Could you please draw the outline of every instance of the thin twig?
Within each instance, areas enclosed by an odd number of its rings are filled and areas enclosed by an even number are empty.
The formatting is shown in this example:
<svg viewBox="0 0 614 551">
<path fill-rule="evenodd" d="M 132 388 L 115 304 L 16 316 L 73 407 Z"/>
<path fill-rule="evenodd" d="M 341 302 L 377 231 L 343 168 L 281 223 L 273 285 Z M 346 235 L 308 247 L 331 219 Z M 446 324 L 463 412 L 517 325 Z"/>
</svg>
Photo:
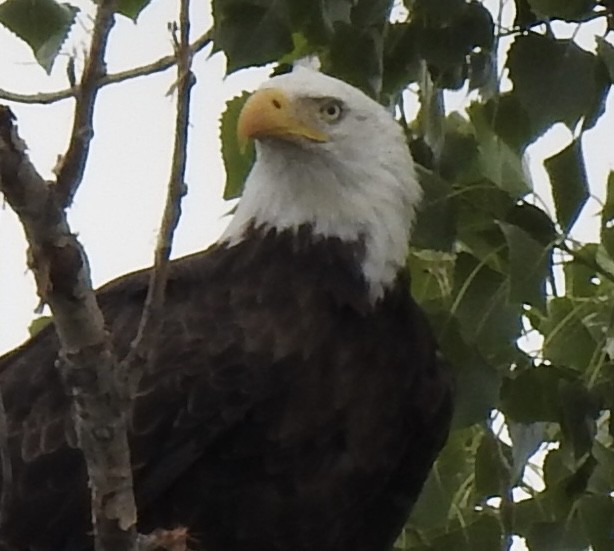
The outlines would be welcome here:
<svg viewBox="0 0 614 551">
<path fill-rule="evenodd" d="M 177 65 L 177 105 L 175 138 L 172 165 L 165 207 L 158 236 L 149 286 L 138 331 L 128 355 L 122 362 L 122 366 L 131 377 L 130 386 L 134 388 L 147 364 L 154 342 L 162 323 L 162 314 L 168 270 L 168 265 L 172 244 L 173 236 L 181 214 L 181 199 L 186 194 L 185 175 L 191 91 L 196 79 L 191 71 L 192 54 L 189 43 L 190 20 L 189 15 L 189 0 L 180 0 L 179 38 L 175 25 L 172 29 Z"/>
<path fill-rule="evenodd" d="M 76 101 L 72 132 L 68 148 L 59 167 L 55 189 L 60 203 L 64 206 L 70 205 L 76 191 L 82 180 L 89 152 L 89 147 L 94 134 L 93 123 L 93 116 L 96 99 L 100 86 L 100 79 L 106 74 L 106 66 L 105 57 L 108 38 L 115 21 L 115 11 L 117 0 L 100 0 L 95 17 L 92 39 L 80 83 L 76 90 Z"/>
<path fill-rule="evenodd" d="M 106 74 L 100 79 L 98 84 L 99 88 L 137 78 L 162 72 L 176 65 L 176 54 L 171 54 L 162 57 L 152 63 L 111 74 Z M 0 100 L 12 101 L 17 103 L 46 105 L 51 104 L 67 99 L 75 97 L 75 89 L 71 88 L 67 88 L 59 91 L 38 93 L 34 94 L 23 94 L 0 89 Z M 192 55 L 196 54 L 212 42 L 213 30 L 209 29 L 191 44 L 190 49 Z"/>
</svg>

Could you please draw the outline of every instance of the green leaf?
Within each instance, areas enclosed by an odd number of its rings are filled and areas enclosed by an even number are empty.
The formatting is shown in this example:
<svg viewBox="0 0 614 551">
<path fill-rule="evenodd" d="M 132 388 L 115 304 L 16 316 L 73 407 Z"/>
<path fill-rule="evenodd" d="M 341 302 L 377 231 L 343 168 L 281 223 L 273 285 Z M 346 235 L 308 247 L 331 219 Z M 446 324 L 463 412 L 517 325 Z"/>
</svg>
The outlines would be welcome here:
<svg viewBox="0 0 614 551">
<path fill-rule="evenodd" d="M 576 21 L 580 18 L 589 14 L 595 6 L 595 0 L 528 0 L 529 4 L 536 15 L 546 18 L 558 18 L 571 21 Z"/>
<path fill-rule="evenodd" d="M 510 460 L 510 452 L 509 447 L 500 440 L 488 429 L 484 434 L 477 451 L 475 462 L 475 490 L 479 499 L 487 499 L 494 496 L 504 495 L 510 483 L 510 474 L 509 470 Z"/>
<path fill-rule="evenodd" d="M 424 304 L 428 302 L 436 302 L 441 303 L 449 297 L 452 287 L 454 263 L 454 256 L 450 254 L 438 252 L 431 250 L 411 251 L 408 261 L 411 277 L 411 289 L 412 297 L 420 304 Z"/>
<path fill-rule="evenodd" d="M 522 197 L 531 191 L 530 181 L 526 177 L 521 154 L 513 149 L 495 133 L 488 121 L 488 114 L 481 105 L 474 103 L 467 110 L 475 128 L 479 151 L 479 165 L 482 176 L 492 182 L 515 198 Z"/>
<path fill-rule="evenodd" d="M 466 0 L 441 0 L 434 2 L 431 0 L 415 0 L 413 8 L 415 17 L 425 21 L 431 26 L 443 26 L 448 24 L 460 15 L 465 8 L 466 4 Z"/>
<path fill-rule="evenodd" d="M 35 336 L 38 333 L 48 325 L 51 323 L 53 318 L 50 316 L 41 316 L 36 318 L 32 321 L 28 327 L 28 331 L 31 337 Z"/>
<path fill-rule="evenodd" d="M 504 380 L 501 393 L 501 408 L 506 417 L 511 421 L 528 425 L 539 422 L 558 422 L 560 413 L 558 388 L 560 381 L 573 380 L 574 374 L 554 366 L 539 366 L 529 369 L 523 370 L 515 376 Z"/>
<path fill-rule="evenodd" d="M 514 0 L 515 3 L 516 13 L 514 21 L 514 26 L 521 29 L 525 29 L 531 26 L 537 22 L 537 17 L 531 9 L 530 5 L 528 0 Z"/>
<path fill-rule="evenodd" d="M 597 244 L 588 244 L 575 251 L 575 256 L 564 264 L 565 285 L 566 291 L 568 296 L 574 298 L 587 297 L 593 297 L 601 290 L 595 280 L 597 276 L 597 264 L 596 260 Z"/>
<path fill-rule="evenodd" d="M 140 14 L 151 2 L 151 0 L 119 0 L 117 6 L 117 12 L 131 19 L 136 22 Z"/>
<path fill-rule="evenodd" d="M 335 25 L 335 32 L 331 43 L 328 57 L 323 60 L 322 70 L 327 73 L 353 85 L 372 97 L 379 99 L 379 95 L 382 89 L 382 72 L 381 53 L 383 46 L 381 33 L 368 28 L 364 28 L 340 22 Z M 355 54 L 360 51 L 360 55 Z"/>
<path fill-rule="evenodd" d="M 226 108 L 221 118 L 221 133 L 222 153 L 226 174 L 226 183 L 224 189 L 224 198 L 228 200 L 238 197 L 242 194 L 244 184 L 255 158 L 254 143 L 250 143 L 247 150 L 243 152 L 238 141 L 236 130 L 238 118 L 242 108 L 249 97 L 250 93 L 244 92 L 241 96 L 235 97 L 226 103 Z"/>
<path fill-rule="evenodd" d="M 532 525 L 527 536 L 526 541 L 530 551 L 586 551 L 589 543 L 580 526 L 576 518 L 572 517 L 569 522 L 562 521 L 552 522 L 537 522 Z"/>
<path fill-rule="evenodd" d="M 595 351 L 596 343 L 587 328 L 582 321 L 583 317 L 582 305 L 576 305 L 570 298 L 559 297 L 551 300 L 548 305 L 548 317 L 541 326 L 545 339 L 543 346 L 543 355 L 555 365 L 570 367 L 583 373 L 591 364 Z"/>
<path fill-rule="evenodd" d="M 514 85 L 513 93 L 519 100 L 521 105 L 528 115 L 533 128 L 544 130 L 556 122 L 564 122 L 570 129 L 574 129 L 579 120 L 595 109 L 594 104 L 603 94 L 603 88 L 596 78 L 598 63 L 596 55 L 582 49 L 571 40 L 559 40 L 546 36 L 531 34 L 517 37 L 510 50 L 507 61 L 510 77 Z"/>
<path fill-rule="evenodd" d="M 449 313 L 439 312 L 438 315 L 430 315 L 429 318 L 434 327 L 440 347 L 444 356 L 452 366 L 456 380 L 456 390 L 453 426 L 457 428 L 466 427 L 484 420 L 493 408 L 497 406 L 501 384 L 501 375 L 484 358 L 477 346 L 467 342 L 462 334 L 458 321 L 450 317 Z M 499 354 L 505 349 L 505 345 L 500 342 Z"/>
<path fill-rule="evenodd" d="M 446 179 L 452 182 L 460 181 L 467 182 L 474 182 L 479 173 L 478 162 L 479 149 L 477 141 L 468 122 L 463 119 L 459 121 L 459 117 L 452 114 L 445 121 L 443 144 L 438 168 L 441 175 Z M 436 142 L 440 137 L 436 135 L 442 132 L 442 121 L 437 119 L 437 114 L 434 109 L 426 110 L 424 106 L 419 113 L 423 118 L 423 125 L 425 129 L 432 129 L 430 142 Z"/>
<path fill-rule="evenodd" d="M 601 243 L 607 252 L 610 258 L 614 259 L 614 172 L 610 172 L 607 183 L 607 191 L 605 203 L 601 215 Z"/>
<path fill-rule="evenodd" d="M 415 23 L 394 23 L 389 26 L 384 36 L 383 69 L 383 79 L 382 90 L 384 103 L 393 103 L 396 97 L 409 83 L 417 81 L 420 77 L 421 59 L 419 47 L 419 30 Z"/>
<path fill-rule="evenodd" d="M 454 203 L 451 199 L 451 185 L 433 172 L 427 170 L 416 164 L 416 169 L 423 192 L 423 197 L 417 213 L 417 218 L 412 231 L 411 238 L 412 244 L 420 248 L 442 251 L 451 251 L 454 243 L 456 234 L 455 213 Z"/>
<path fill-rule="evenodd" d="M 549 176 L 558 220 L 565 232 L 569 232 L 579 215 L 590 195 L 588 185 L 588 180 L 585 167 L 581 142 L 579 138 L 553 156 L 544 161 L 544 165 Z"/>
<path fill-rule="evenodd" d="M 520 335 L 520 305 L 508 303 L 509 281 L 506 277 L 493 270 L 469 254 L 462 253 L 457 256 L 454 293 L 457 306 L 453 312 L 459 320 L 461 328 L 467 342 L 475 343 L 484 354 L 497 354 L 505 347 L 513 344 Z"/>
<path fill-rule="evenodd" d="M 61 4 L 53 0 L 8 0 L 0 5 L 0 23 L 17 35 L 30 46 L 38 63 L 49 73 L 58 54 L 74 22 L 76 14 L 79 9 L 69 4 Z"/>
<path fill-rule="evenodd" d="M 294 45 L 292 36 L 293 32 L 290 15 L 287 4 L 284 0 L 213 0 L 212 5 L 214 24 L 214 39 L 215 47 L 224 51 L 227 58 L 227 74 L 249 66 L 262 65 L 274 61 L 293 50 Z"/>
<path fill-rule="evenodd" d="M 500 223 L 500 227 L 505 235 L 508 244 L 510 269 L 510 301 L 529 304 L 545 312 L 546 308 L 546 280 L 552 268 L 552 249 L 548 246 L 544 247 L 522 229 L 510 224 Z"/>
<path fill-rule="evenodd" d="M 532 238 L 543 246 L 552 246 L 558 238 L 554 223 L 550 218 L 543 210 L 537 206 L 524 202 L 517 203 L 508 211 L 504 221 L 519 227 L 529 234 Z"/>
<path fill-rule="evenodd" d="M 415 528 L 419 529 L 421 533 L 438 533 L 449 521 L 449 514 L 452 509 L 462 515 L 460 504 L 467 498 L 458 488 L 469 488 L 469 483 L 474 478 L 475 460 L 475 454 L 481 440 L 484 429 L 476 425 L 452 431 L 445 446 L 439 455 L 425 484 L 407 525 L 410 531 Z"/>
<path fill-rule="evenodd" d="M 614 540 L 614 536 L 612 520 L 614 517 L 614 502 L 611 496 L 603 495 L 585 495 L 579 501 L 579 513 L 585 532 L 592 547 L 593 551 L 611 551 Z"/>
<path fill-rule="evenodd" d="M 559 421 L 565 438 L 573 447 L 575 458 L 578 460 L 591 450 L 596 429 L 595 422 L 599 408 L 594 398 L 584 385 L 578 381 L 560 381 L 558 387 L 561 413 Z"/>
<path fill-rule="evenodd" d="M 486 112 L 497 134 L 520 155 L 525 151 L 526 147 L 545 131 L 547 124 L 530 117 L 516 94 L 509 92 L 500 95 L 488 101 L 484 106 Z"/>
<path fill-rule="evenodd" d="M 489 551 L 500 549 L 501 535 L 501 527 L 497 518 L 492 514 L 485 512 L 480 514 L 467 515 L 467 519 L 452 521 L 447 528 L 446 532 L 430 540 L 428 544 L 412 546 L 407 549 L 414 551 Z"/>
</svg>

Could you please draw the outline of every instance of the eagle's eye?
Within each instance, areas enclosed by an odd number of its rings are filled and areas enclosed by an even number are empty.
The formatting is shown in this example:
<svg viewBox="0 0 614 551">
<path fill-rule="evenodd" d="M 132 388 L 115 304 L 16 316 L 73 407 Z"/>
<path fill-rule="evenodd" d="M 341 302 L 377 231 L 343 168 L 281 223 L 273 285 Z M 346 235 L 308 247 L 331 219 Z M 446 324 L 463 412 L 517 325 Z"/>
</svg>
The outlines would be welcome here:
<svg viewBox="0 0 614 551">
<path fill-rule="evenodd" d="M 323 120 L 327 122 L 332 123 L 337 122 L 342 117 L 344 110 L 343 105 L 340 101 L 332 99 L 325 102 L 320 106 L 320 115 Z"/>
</svg>

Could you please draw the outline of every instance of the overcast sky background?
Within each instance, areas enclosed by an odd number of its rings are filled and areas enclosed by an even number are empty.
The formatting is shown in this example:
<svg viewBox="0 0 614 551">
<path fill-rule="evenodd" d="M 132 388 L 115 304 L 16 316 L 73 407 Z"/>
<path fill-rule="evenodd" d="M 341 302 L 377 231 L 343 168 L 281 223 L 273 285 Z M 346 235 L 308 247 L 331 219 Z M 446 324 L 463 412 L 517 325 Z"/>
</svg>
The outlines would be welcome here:
<svg viewBox="0 0 614 551">
<path fill-rule="evenodd" d="M 85 177 L 69 215 L 73 231 L 77 232 L 89 256 L 94 284 L 98 286 L 116 276 L 150 264 L 169 174 L 174 128 L 175 97 L 166 95 L 176 76 L 172 69 L 163 73 L 104 88 L 99 95 L 94 123 L 95 133 Z M 228 221 L 225 215 L 232 206 L 222 200 L 224 175 L 219 142 L 219 118 L 225 102 L 245 89 L 253 89 L 268 75 L 268 69 L 250 70 L 224 78 L 225 61 L 221 54 L 210 57 L 208 47 L 195 58 L 193 70 L 198 80 L 193 92 L 187 174 L 188 193 L 183 203 L 183 214 L 175 237 L 173 257 L 206 247 L 219 236 Z M 37 301 L 33 279 L 26 269 L 26 245 L 19 223 L 9 207 L 0 209 L 0 355 L 25 340 Z M 145 64 L 172 52 L 167 23 L 177 19 L 177 0 L 153 0 L 135 25 L 127 18 L 119 17 L 109 40 L 108 71 L 114 72 Z M 66 148 L 72 121 L 73 100 L 66 100 L 47 107 L 0 102 L 10 104 L 18 120 L 20 135 L 28 145 L 32 161 L 43 176 L 50 178 L 58 157 Z M 63 89 L 68 86 L 65 70 L 67 54 L 58 59 L 50 77 L 34 61 L 30 48 L 0 26 L 0 88 L 16 92 L 31 93 Z M 598 198 L 604 198 L 607 175 L 614 167 L 614 94 L 610 94 L 608 110 L 595 129 L 585 134 L 584 148 L 592 193 Z M 569 130 L 559 125 L 529 149 L 529 165 L 537 194 L 552 211 L 552 202 L 542 161 L 568 144 L 573 136 Z M 91 25 L 92 8 L 88 0 L 69 0 L 82 9 L 72 34 L 63 49 L 66 54 L 76 51 L 81 61 Z M 583 241 L 598 239 L 599 200 L 591 200 L 573 234 Z M 192 39 L 198 36 L 211 26 L 209 2 L 199 0 L 192 3 Z M 583 48 L 594 49 L 594 34 L 603 34 L 604 26 L 600 21 L 585 25 L 575 38 Z M 467 102 L 466 92 L 447 94 L 447 106 L 458 109 Z M 506 0 L 503 21 L 513 21 L 513 1 Z M 576 31 L 576 26 L 556 26 L 569 37 Z M 484 3 L 491 8 L 499 5 L 499 0 L 488 0 Z"/>
</svg>

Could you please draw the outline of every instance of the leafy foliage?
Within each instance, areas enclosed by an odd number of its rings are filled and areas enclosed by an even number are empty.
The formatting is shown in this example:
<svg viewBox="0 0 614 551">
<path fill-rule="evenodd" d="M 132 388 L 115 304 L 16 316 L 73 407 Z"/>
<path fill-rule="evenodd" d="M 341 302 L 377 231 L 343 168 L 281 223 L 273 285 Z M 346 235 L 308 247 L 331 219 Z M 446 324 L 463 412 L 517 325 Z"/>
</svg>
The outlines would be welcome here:
<svg viewBox="0 0 614 551">
<path fill-rule="evenodd" d="M 0 6 L 0 23 L 17 35 L 29 45 L 33 52 L 38 63 L 49 73 L 56 57 L 74 21 L 78 9 L 70 4 L 61 4 L 53 0 L 8 0 Z"/>
<path fill-rule="evenodd" d="M 552 20 L 575 21 L 614 18 L 614 3 L 585 0 L 515 0 L 516 13 L 505 64 L 512 87 L 500 93 L 495 76 L 503 30 L 496 29 L 497 16 L 476 0 L 405 0 L 406 13 L 390 21 L 392 2 L 278 0 L 272 4 L 249 0 L 219 0 L 214 3 L 218 47 L 228 56 L 228 71 L 269 62 L 286 64 L 301 56 L 317 53 L 325 71 L 341 77 L 403 114 L 403 97 L 409 87 L 422 101 L 416 121 L 403 121 L 425 196 L 412 239 L 413 249 L 408 261 L 412 276 L 412 293 L 428 313 L 444 353 L 456 372 L 458 385 L 454 429 L 397 544 L 398 550 L 427 551 L 442 549 L 507 550 L 513 535 L 522 536 L 531 551 L 612 549 L 614 430 L 611 415 L 614 397 L 614 173 L 610 177 L 601 219 L 601 243 L 578 243 L 571 236 L 590 194 L 581 134 L 598 123 L 614 78 L 614 45 L 599 37 L 595 51 L 583 50 L 573 39 L 558 37 L 547 23 Z M 536 200 L 523 157 L 526 148 L 559 122 L 575 133 L 570 144 L 544 161 L 554 197 L 555 220 Z M 235 139 L 227 130 L 236 116 L 239 99 L 230 101 L 222 123 L 223 149 L 228 175 L 226 196 L 235 196 L 246 171 L 246 159 L 239 156 Z M 463 113 L 446 113 L 443 90 L 464 88 L 478 91 Z M 536 485 L 532 456 L 538 451 L 544 459 L 542 486 Z"/>
<path fill-rule="evenodd" d="M 55 0 L 8 0 L 0 5 L 0 23 L 28 44 L 40 66 L 49 74 L 54 63 L 74 23 L 79 9 L 68 3 L 61 3 Z M 139 15 L 149 4 L 152 0 L 117 0 L 117 12 L 136 21 Z"/>
</svg>

